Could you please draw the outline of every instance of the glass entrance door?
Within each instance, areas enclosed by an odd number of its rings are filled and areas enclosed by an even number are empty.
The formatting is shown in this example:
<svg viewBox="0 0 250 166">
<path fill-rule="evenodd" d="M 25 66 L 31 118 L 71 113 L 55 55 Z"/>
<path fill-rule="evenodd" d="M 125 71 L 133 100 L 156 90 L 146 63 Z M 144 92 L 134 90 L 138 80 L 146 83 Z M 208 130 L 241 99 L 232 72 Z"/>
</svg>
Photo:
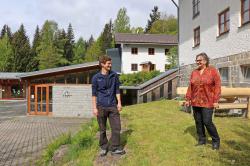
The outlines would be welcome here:
<svg viewBox="0 0 250 166">
<path fill-rule="evenodd" d="M 35 114 L 40 115 L 48 115 L 49 113 L 49 86 L 47 85 L 36 85 L 35 88 Z"/>
</svg>

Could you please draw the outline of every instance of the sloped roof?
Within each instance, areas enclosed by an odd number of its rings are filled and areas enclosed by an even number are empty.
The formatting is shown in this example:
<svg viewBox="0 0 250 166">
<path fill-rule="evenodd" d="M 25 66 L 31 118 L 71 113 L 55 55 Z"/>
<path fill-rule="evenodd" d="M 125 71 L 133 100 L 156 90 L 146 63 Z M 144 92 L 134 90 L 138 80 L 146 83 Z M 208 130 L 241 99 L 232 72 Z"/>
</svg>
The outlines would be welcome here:
<svg viewBox="0 0 250 166">
<path fill-rule="evenodd" d="M 19 77 L 18 76 L 24 73 L 10 72 L 0 72 L 0 79 L 4 80 L 5 79 L 19 79 Z"/>
<path fill-rule="evenodd" d="M 99 62 L 97 61 L 93 62 L 90 62 L 74 65 L 67 66 L 54 68 L 42 70 L 39 71 L 29 72 L 18 75 L 21 78 L 30 77 L 34 76 L 50 74 L 64 71 L 74 70 L 83 68 L 92 67 L 97 67 L 99 66 Z"/>
<path fill-rule="evenodd" d="M 139 34 L 121 33 L 116 33 L 114 37 L 115 38 L 115 42 L 116 44 L 127 43 L 140 43 L 140 44 L 144 43 L 153 44 L 170 45 L 178 45 L 178 37 L 177 35 L 173 35 L 155 34 Z"/>
<path fill-rule="evenodd" d="M 54 73 L 66 71 L 75 70 L 83 68 L 93 67 L 97 67 L 99 66 L 99 62 L 98 61 L 92 62 L 85 63 L 74 65 L 67 66 L 54 68 L 37 71 L 31 72 L 20 73 L 14 72 L 0 72 L 0 79 L 17 79 L 29 77 L 41 75 L 51 74 Z"/>
</svg>

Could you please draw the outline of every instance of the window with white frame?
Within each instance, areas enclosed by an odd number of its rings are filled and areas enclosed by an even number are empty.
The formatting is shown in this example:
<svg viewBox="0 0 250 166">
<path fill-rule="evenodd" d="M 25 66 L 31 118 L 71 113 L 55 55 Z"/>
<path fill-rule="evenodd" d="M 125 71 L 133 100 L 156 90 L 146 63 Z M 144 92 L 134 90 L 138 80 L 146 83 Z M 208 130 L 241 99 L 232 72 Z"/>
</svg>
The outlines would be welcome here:
<svg viewBox="0 0 250 166">
<path fill-rule="evenodd" d="M 227 82 L 229 79 L 229 68 L 227 67 L 222 67 L 224 68 L 219 68 L 219 72 L 221 77 L 221 79 L 223 82 Z"/>
<path fill-rule="evenodd" d="M 241 70 L 244 82 L 245 81 L 250 81 L 250 64 L 246 65 L 243 65 L 241 66 Z"/>
</svg>

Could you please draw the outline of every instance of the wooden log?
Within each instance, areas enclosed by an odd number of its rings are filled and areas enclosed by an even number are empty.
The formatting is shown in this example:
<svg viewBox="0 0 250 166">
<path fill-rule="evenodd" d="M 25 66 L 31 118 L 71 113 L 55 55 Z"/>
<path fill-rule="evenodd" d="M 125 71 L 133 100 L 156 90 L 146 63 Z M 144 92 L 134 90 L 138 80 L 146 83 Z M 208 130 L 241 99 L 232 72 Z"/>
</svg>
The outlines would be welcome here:
<svg viewBox="0 0 250 166">
<path fill-rule="evenodd" d="M 215 109 L 244 109 L 248 108 L 248 104 L 246 103 L 220 103 L 218 108 Z"/>
<path fill-rule="evenodd" d="M 221 90 L 221 95 L 224 96 L 250 96 L 250 88 L 230 88 L 222 87 Z"/>
<path fill-rule="evenodd" d="M 222 87 L 221 90 L 221 96 L 224 97 L 224 96 L 227 97 L 234 96 L 243 97 L 250 96 L 250 88 L 232 88 Z M 181 95 L 185 95 L 187 91 L 187 87 L 177 87 L 177 94 Z"/>
<path fill-rule="evenodd" d="M 187 91 L 187 87 L 177 87 L 177 94 L 180 95 L 185 95 Z"/>
</svg>

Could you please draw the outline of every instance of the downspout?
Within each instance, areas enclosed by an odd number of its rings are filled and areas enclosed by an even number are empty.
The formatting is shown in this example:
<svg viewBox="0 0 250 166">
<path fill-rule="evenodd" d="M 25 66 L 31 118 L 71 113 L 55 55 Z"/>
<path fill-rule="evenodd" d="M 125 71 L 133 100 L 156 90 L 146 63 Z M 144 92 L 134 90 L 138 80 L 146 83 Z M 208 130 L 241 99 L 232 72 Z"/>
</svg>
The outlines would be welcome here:
<svg viewBox="0 0 250 166">
<path fill-rule="evenodd" d="M 175 1 L 173 0 L 171 0 L 176 7 L 177 8 L 177 12 L 178 26 L 178 46 L 177 61 L 178 75 L 180 78 L 180 65 L 179 56 L 180 58 L 179 53 L 179 49 L 180 45 L 179 47 L 180 37 L 180 26 L 179 11 L 179 7 Z M 180 80 L 179 78 L 177 85 L 179 88 L 180 84 Z"/>
</svg>

